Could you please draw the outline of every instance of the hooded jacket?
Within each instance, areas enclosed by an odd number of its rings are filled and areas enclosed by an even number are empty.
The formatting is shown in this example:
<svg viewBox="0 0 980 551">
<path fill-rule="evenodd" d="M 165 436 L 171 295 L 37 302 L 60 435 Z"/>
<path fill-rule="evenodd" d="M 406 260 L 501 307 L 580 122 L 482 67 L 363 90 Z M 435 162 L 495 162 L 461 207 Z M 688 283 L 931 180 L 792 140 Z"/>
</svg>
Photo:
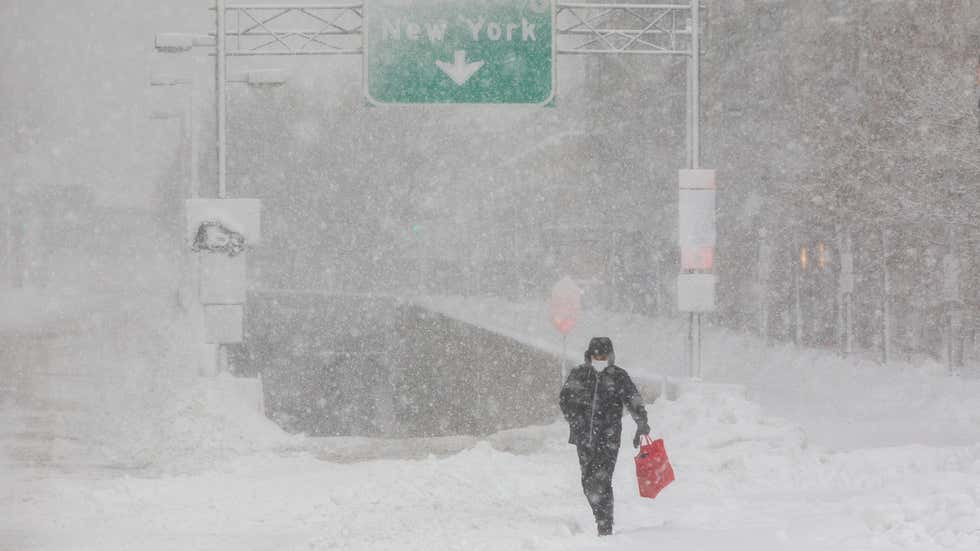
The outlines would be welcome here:
<svg viewBox="0 0 980 551">
<path fill-rule="evenodd" d="M 609 351 L 609 366 L 599 373 L 592 367 L 590 356 L 586 351 L 586 362 L 571 371 L 562 388 L 559 400 L 561 410 L 570 427 L 569 443 L 581 446 L 594 447 L 598 446 L 619 447 L 621 439 L 623 408 L 627 409 L 639 428 L 648 428 L 646 411 L 641 397 L 635 385 L 625 370 L 615 365 L 615 354 Z"/>
</svg>

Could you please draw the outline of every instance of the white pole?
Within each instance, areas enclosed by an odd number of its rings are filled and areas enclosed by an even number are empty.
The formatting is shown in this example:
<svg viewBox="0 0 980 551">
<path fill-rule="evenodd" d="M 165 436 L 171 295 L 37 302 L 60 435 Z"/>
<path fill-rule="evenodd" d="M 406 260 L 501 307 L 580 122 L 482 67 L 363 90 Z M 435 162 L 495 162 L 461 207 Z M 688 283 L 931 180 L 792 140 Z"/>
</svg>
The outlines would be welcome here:
<svg viewBox="0 0 980 551">
<path fill-rule="evenodd" d="M 190 147 L 190 197 L 195 198 L 199 197 L 200 193 L 198 159 L 198 144 L 197 129 L 195 117 L 196 99 L 196 95 L 194 79 L 188 85 L 189 89 L 187 102 L 188 140 Z"/>
<path fill-rule="evenodd" d="M 803 318 L 801 300 L 801 288 L 802 261 L 799 257 L 794 260 L 794 304 L 795 324 L 794 343 L 798 346 L 802 346 L 803 328 Z M 794 253 L 800 256 L 802 249 L 802 245 L 797 237 L 794 241 Z"/>
<path fill-rule="evenodd" d="M 226 139 L 226 91 L 227 79 L 226 36 L 226 21 L 225 0 L 216 0 L 216 26 L 217 30 L 216 43 L 217 47 L 216 64 L 216 93 L 217 127 L 218 179 L 218 198 L 227 198 L 226 176 L 227 164 Z"/>
<path fill-rule="evenodd" d="M 216 104 L 218 171 L 218 198 L 223 199 L 227 198 L 226 174 L 227 170 L 226 113 L 227 60 L 226 53 L 226 21 L 225 0 L 215 0 L 216 8 Z M 216 369 L 220 373 L 227 370 L 227 351 L 223 345 L 217 344 Z"/>
<path fill-rule="evenodd" d="M 690 60 L 691 76 L 691 125 L 692 131 L 691 150 L 692 169 L 700 168 L 700 25 L 700 0 L 691 0 L 692 19 L 691 40 L 691 56 Z"/>
<path fill-rule="evenodd" d="M 190 180 L 188 196 L 195 199 L 200 197 L 199 154 L 198 130 L 196 122 L 196 79 L 191 75 L 187 84 L 188 90 L 186 106 L 187 114 L 186 114 L 189 150 Z M 197 309 L 201 307 L 199 301 L 200 278 L 199 255 L 190 251 L 190 246 L 182 230 L 181 235 L 181 247 L 186 263 L 185 268 L 189 287 L 186 291 L 188 294 L 186 307 L 190 309 Z M 186 208 L 182 211 L 186 217 Z"/>
<path fill-rule="evenodd" d="M 687 360 L 688 364 L 689 378 L 695 378 L 694 353 L 694 312 L 689 312 L 689 329 L 687 339 Z"/>
<path fill-rule="evenodd" d="M 13 208 L 12 206 L 13 198 L 12 185 L 7 190 L 5 203 L 4 234 L 5 252 L 4 263 L 6 267 L 6 281 L 4 287 L 13 288 L 16 277 L 15 273 L 13 235 L 13 223 L 12 219 L 13 213 Z"/>
<path fill-rule="evenodd" d="M 882 283 L 882 363 L 886 363 L 890 361 L 891 355 L 891 347 L 890 343 L 891 335 L 891 307 L 890 303 L 891 287 L 888 259 L 889 252 L 888 231 L 887 227 L 881 228 L 881 238 L 882 250 L 881 259 Z"/>
<path fill-rule="evenodd" d="M 565 378 L 565 364 L 567 353 L 567 336 L 563 334 L 562 339 L 562 353 L 559 359 L 560 375 L 560 384 L 564 384 Z"/>
<path fill-rule="evenodd" d="M 850 228 L 846 228 L 844 237 L 846 253 L 849 259 L 846 263 L 848 278 L 848 284 L 847 293 L 844 298 L 845 300 L 845 355 L 850 356 L 853 351 L 853 338 L 852 334 L 854 325 L 853 320 L 853 286 L 852 282 L 854 278 L 853 269 L 853 241 L 851 235 Z"/>
<path fill-rule="evenodd" d="M 700 379 L 702 374 L 702 348 L 701 344 L 702 340 L 702 330 L 701 321 L 702 315 L 699 311 L 697 314 L 697 369 L 696 373 L 698 378 Z"/>
<path fill-rule="evenodd" d="M 691 47 L 688 60 L 687 113 L 687 163 L 689 169 L 700 169 L 700 91 L 699 87 L 700 75 L 700 0 L 691 0 L 690 6 L 691 12 L 690 24 L 691 38 Z M 693 378 L 700 375 L 701 340 L 700 335 L 700 314 L 698 314 L 699 331 L 697 343 L 698 366 L 695 365 L 694 318 L 694 313 L 690 312 L 688 323 L 687 355 L 689 376 Z"/>
<path fill-rule="evenodd" d="M 694 129 L 693 126 L 693 98 L 692 94 L 693 86 L 693 54 L 688 59 L 686 74 L 686 110 L 685 114 L 686 118 L 685 122 L 686 130 L 686 167 L 692 170 L 696 165 L 693 156 L 694 147 L 693 142 Z"/>
<path fill-rule="evenodd" d="M 769 314 L 768 303 L 769 276 L 771 269 L 771 247 L 767 233 L 764 228 L 760 228 L 758 233 L 759 237 L 758 260 L 758 269 L 757 276 L 758 286 L 759 322 L 759 333 L 765 343 L 768 345 L 769 341 L 768 322 Z"/>
</svg>

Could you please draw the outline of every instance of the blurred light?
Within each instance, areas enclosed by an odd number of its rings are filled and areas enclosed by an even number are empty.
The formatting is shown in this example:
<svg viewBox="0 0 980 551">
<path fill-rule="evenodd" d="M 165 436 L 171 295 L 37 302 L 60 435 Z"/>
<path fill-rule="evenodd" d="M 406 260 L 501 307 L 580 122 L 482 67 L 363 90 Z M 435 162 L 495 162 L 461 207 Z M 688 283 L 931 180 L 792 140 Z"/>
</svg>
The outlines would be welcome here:
<svg viewBox="0 0 980 551">
<path fill-rule="evenodd" d="M 818 242 L 818 256 L 817 260 L 819 269 L 823 271 L 828 263 L 828 256 L 826 247 L 823 242 Z"/>
<path fill-rule="evenodd" d="M 800 252 L 800 264 L 802 271 L 806 271 L 808 263 L 808 251 L 806 246 L 802 246 Z"/>
<path fill-rule="evenodd" d="M 684 247 L 681 251 L 681 269 L 686 272 L 692 271 L 703 272 L 711 272 L 713 268 L 714 246 L 702 246 L 700 247 Z"/>
</svg>

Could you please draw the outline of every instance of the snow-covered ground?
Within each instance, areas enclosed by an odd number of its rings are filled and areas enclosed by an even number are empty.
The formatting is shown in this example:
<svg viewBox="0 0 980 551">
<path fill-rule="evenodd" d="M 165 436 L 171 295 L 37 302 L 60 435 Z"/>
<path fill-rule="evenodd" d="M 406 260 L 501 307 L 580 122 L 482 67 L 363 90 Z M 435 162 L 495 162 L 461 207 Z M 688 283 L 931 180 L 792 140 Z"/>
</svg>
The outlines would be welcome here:
<svg viewBox="0 0 980 551">
<path fill-rule="evenodd" d="M 57 339 L 44 359 L 46 369 L 102 369 L 130 398 L 110 400 L 105 387 L 74 402 L 100 423 L 62 422 L 81 446 L 92 438 L 100 444 L 85 465 L 25 462 L 2 448 L 0 502 L 0 549 L 415 550 L 580 550 L 593 549 L 912 550 L 980 548 L 980 385 L 975 379 L 945 377 L 937 367 L 880 366 L 787 347 L 767 348 L 751 339 L 711 328 L 706 335 L 704 385 L 683 385 L 682 325 L 675 321 L 589 312 L 569 340 L 569 358 L 577 359 L 592 333 L 613 337 L 619 362 L 637 376 L 654 382 L 670 376 L 672 392 L 649 407 L 654 434 L 665 439 L 678 479 L 654 501 L 638 498 L 629 447 L 622 449 L 615 478 L 617 535 L 599 541 L 579 484 L 577 462 L 562 422 L 511 431 L 482 439 L 464 437 L 422 441 L 305 438 L 285 435 L 261 415 L 255 384 L 225 376 L 204 380 L 185 367 L 187 330 L 161 307 L 135 311 L 101 333 Z M 562 345 L 548 325 L 545 305 L 484 300 L 435 298 L 424 301 L 431 307 L 553 351 Z M 5 427 L 16 415 L 22 432 L 31 428 L 31 404 L 4 404 Z M 71 396 L 59 378 L 42 388 L 28 388 L 28 395 Z M 109 430 L 92 410 L 125 418 Z"/>
</svg>

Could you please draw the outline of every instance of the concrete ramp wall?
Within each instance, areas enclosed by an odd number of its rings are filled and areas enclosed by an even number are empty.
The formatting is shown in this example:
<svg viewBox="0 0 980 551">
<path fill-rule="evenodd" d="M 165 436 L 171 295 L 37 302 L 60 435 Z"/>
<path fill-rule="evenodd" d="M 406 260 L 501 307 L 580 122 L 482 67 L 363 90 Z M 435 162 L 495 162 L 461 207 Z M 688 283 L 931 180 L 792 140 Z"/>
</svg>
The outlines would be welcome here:
<svg viewBox="0 0 980 551">
<path fill-rule="evenodd" d="M 342 296 L 303 292 L 267 291 L 251 293 L 247 306 L 245 343 L 235 359 L 237 369 L 262 376 L 266 414 L 287 430 L 321 436 L 378 436 L 405 437 L 467 434 L 480 435 L 522 426 L 550 423 L 558 416 L 557 397 L 560 384 L 555 357 L 509 338 L 397 299 L 382 297 Z"/>
</svg>

